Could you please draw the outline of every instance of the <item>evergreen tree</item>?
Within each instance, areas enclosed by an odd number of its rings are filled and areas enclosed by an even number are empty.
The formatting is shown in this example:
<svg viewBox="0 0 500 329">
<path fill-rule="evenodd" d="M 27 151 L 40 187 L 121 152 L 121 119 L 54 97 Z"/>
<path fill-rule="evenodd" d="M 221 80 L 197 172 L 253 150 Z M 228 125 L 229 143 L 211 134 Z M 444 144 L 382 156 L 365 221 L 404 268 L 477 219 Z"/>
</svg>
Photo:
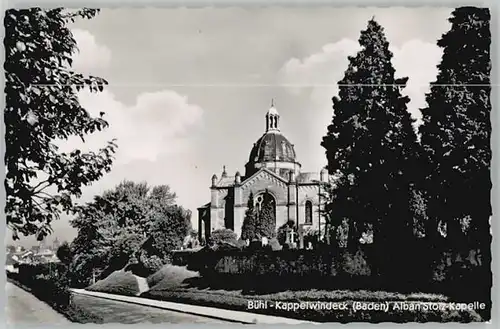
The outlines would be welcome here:
<svg viewBox="0 0 500 329">
<path fill-rule="evenodd" d="M 489 219 L 491 214 L 490 194 L 491 186 L 490 172 L 491 150 L 490 145 L 491 133 L 490 110 L 491 112 L 490 87 L 490 14 L 488 9 L 483 8 L 463 7 L 455 10 L 449 20 L 452 24 L 452 29 L 441 37 L 438 44 L 444 51 L 437 78 L 426 98 L 428 107 L 422 110 L 423 124 L 420 128 L 421 140 L 428 161 L 427 192 L 429 199 L 429 213 L 431 225 L 428 225 L 427 234 L 435 236 L 440 222 L 446 225 L 446 236 L 451 245 L 464 246 L 465 240 L 484 247 L 484 251 L 490 249 Z"/>
<path fill-rule="evenodd" d="M 257 218 L 256 213 L 254 207 L 254 199 L 253 194 L 251 191 L 247 204 L 247 209 L 245 213 L 245 217 L 243 222 L 241 234 L 241 238 L 244 240 L 248 240 L 253 241 L 256 237 L 256 232 Z"/>
<path fill-rule="evenodd" d="M 438 67 L 440 72 L 427 97 L 428 107 L 422 110 L 424 123 L 420 128 L 421 140 L 428 161 L 426 186 L 429 220 L 426 233 L 430 238 L 430 243 L 435 245 L 439 227 L 446 227 L 443 231 L 447 248 L 455 255 L 460 254 L 462 259 L 469 258 L 472 251 L 479 250 L 481 267 L 466 275 L 461 269 L 451 275 L 457 279 L 456 285 L 469 300 L 479 299 L 490 302 L 491 290 L 491 240 L 489 219 L 492 213 L 490 195 L 492 185 L 490 175 L 491 158 L 490 85 L 490 44 L 491 40 L 490 23 L 490 14 L 488 8 L 461 7 L 454 10 L 449 20 L 452 24 L 450 31 L 443 35 L 438 44 L 443 50 L 442 60 Z M 490 319 L 489 307 L 483 317 Z"/>
<path fill-rule="evenodd" d="M 373 18 L 368 23 L 367 29 L 361 32 L 359 42 L 362 48 L 355 57 L 349 57 L 349 64 L 344 77 L 339 83 L 339 97 L 333 97 L 334 117 L 321 144 L 326 150 L 329 173 L 339 175 L 335 192 L 334 216 L 349 219 L 349 241 L 357 241 L 368 226 L 373 226 L 374 234 L 374 243 L 388 251 L 395 251 L 400 249 L 395 245 L 404 243 L 409 237 L 413 236 L 413 219 L 410 212 L 411 187 L 416 177 L 417 142 L 416 135 L 412 125 L 413 121 L 407 109 L 408 97 L 401 95 L 401 89 L 405 86 L 407 78 L 395 79 L 395 71 L 391 63 L 392 54 L 382 28 Z"/>
<path fill-rule="evenodd" d="M 270 194 L 266 190 L 263 200 L 262 207 L 259 213 L 259 232 L 261 237 L 274 238 L 276 235 L 276 226 L 275 209 L 274 200 Z"/>
</svg>

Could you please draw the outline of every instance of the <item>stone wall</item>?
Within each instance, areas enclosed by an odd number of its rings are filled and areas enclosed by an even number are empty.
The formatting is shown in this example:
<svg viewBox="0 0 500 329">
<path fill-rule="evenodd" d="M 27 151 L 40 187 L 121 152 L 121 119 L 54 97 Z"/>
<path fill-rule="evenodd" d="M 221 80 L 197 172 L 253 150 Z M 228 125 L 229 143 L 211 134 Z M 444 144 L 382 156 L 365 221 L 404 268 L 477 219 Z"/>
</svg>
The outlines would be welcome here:
<svg viewBox="0 0 500 329">
<path fill-rule="evenodd" d="M 312 223 L 307 226 L 316 230 L 319 229 L 320 218 L 319 209 L 319 186 L 314 184 L 295 186 L 289 184 L 267 172 L 263 171 L 241 186 L 231 187 L 224 189 L 211 189 L 212 193 L 210 215 L 210 231 L 226 227 L 225 219 L 228 215 L 226 212 L 230 211 L 231 220 L 234 226 L 234 230 L 238 237 L 240 236 L 248 199 L 251 193 L 255 196 L 267 190 L 275 199 L 276 203 L 276 228 L 280 227 L 289 220 L 293 220 L 298 224 L 304 224 L 306 217 L 305 211 L 306 211 L 305 205 L 307 201 L 311 201 L 313 205 L 312 214 Z M 292 195 L 295 200 L 289 200 L 289 188 L 296 189 Z M 234 200 L 228 200 L 234 194 Z"/>
</svg>

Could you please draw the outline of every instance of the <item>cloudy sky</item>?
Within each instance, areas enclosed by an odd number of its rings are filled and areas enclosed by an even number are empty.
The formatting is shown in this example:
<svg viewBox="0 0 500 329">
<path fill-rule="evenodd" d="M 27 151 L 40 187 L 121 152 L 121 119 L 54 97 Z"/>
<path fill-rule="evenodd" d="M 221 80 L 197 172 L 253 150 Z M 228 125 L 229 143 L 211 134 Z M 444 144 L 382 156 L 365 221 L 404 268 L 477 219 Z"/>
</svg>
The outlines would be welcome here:
<svg viewBox="0 0 500 329">
<path fill-rule="evenodd" d="M 436 75 L 441 53 L 435 42 L 449 29 L 450 8 L 287 8 L 268 8 L 141 9 L 105 9 L 93 20 L 76 22 L 72 28 L 80 50 L 75 59 L 75 70 L 107 78 L 109 85 L 102 94 L 81 93 L 81 103 L 92 113 L 105 112 L 111 127 L 106 131 L 92 136 L 85 148 L 96 149 L 112 138 L 117 138 L 119 147 L 113 171 L 85 191 L 83 202 L 124 180 L 146 181 L 152 185 L 169 184 L 178 195 L 178 202 L 193 211 L 193 222 L 197 219 L 196 208 L 210 200 L 209 184 L 213 173 L 220 175 L 224 164 L 229 174 L 244 170 L 252 145 L 264 131 L 264 117 L 273 97 L 281 118 L 281 130 L 295 146 L 299 160 L 305 171 L 319 171 L 325 164 L 324 151 L 319 144 L 332 117 L 331 97 L 337 93 L 336 82 L 341 79 L 347 66 L 347 56 L 355 54 L 358 49 L 358 36 L 372 16 L 384 27 L 394 55 L 393 62 L 398 76 L 409 76 L 409 84 L 404 91 L 412 100 L 408 108 L 416 120 L 420 118 L 419 108 L 425 105 L 424 94 Z M 75 235 L 66 218 L 52 224 L 59 239 L 71 240 Z M 82 146 L 71 140 L 65 147 Z M 23 239 L 23 244 L 31 245 L 34 240 Z"/>
</svg>

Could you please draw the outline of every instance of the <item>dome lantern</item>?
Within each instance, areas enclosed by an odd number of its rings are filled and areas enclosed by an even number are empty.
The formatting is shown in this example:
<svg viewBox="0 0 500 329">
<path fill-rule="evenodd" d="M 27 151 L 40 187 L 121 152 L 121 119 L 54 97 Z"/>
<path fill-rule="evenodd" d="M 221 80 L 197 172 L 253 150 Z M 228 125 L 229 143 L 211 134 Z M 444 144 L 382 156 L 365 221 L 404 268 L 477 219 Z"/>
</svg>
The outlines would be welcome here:
<svg viewBox="0 0 500 329">
<path fill-rule="evenodd" d="M 266 132 L 278 132 L 280 131 L 279 126 L 279 121 L 280 117 L 278 112 L 274 106 L 274 98 L 271 103 L 271 107 L 266 114 Z"/>
<path fill-rule="evenodd" d="M 280 130 L 279 124 L 280 116 L 273 104 L 275 103 L 272 100 L 271 107 L 267 112 L 265 116 L 266 122 L 266 130 L 262 136 L 254 143 L 250 153 L 248 162 L 245 166 L 246 170 L 245 177 L 248 177 L 254 173 L 260 168 L 267 168 L 279 175 L 281 175 L 286 179 L 288 178 L 286 173 L 292 170 L 296 172 L 300 171 L 300 164 L 296 160 L 296 155 L 294 146 L 284 135 Z"/>
</svg>

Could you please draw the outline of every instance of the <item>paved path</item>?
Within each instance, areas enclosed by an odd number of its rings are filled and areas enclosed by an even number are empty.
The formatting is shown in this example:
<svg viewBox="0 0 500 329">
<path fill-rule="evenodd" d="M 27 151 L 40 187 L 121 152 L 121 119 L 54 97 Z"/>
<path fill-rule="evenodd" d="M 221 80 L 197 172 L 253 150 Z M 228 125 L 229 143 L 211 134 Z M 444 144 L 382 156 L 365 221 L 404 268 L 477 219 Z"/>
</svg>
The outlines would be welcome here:
<svg viewBox="0 0 500 329">
<path fill-rule="evenodd" d="M 91 291 L 87 291 L 83 289 L 72 289 L 76 296 L 80 295 L 87 296 L 92 296 L 115 301 L 120 301 L 138 305 L 142 305 L 146 307 L 181 312 L 176 314 L 195 315 L 205 317 L 210 317 L 227 321 L 251 324 L 251 323 L 268 324 L 297 324 L 312 323 L 314 322 L 304 321 L 288 318 L 238 311 L 186 304 L 135 297 L 104 293 Z"/>
<path fill-rule="evenodd" d="M 65 324 L 72 323 L 62 315 L 53 310 L 50 306 L 40 300 L 28 292 L 9 282 L 6 282 L 6 305 L 5 309 L 6 313 L 6 321 L 8 325 L 41 324 L 46 325 Z"/>
<path fill-rule="evenodd" d="M 107 299 L 80 294 L 74 294 L 73 299 L 73 303 L 90 315 L 92 315 L 92 319 L 99 319 L 99 323 L 142 324 L 175 324 L 202 323 L 206 324 L 215 323 L 223 323 L 226 321 L 222 321 L 195 315 L 187 314 L 156 308 Z"/>
</svg>

